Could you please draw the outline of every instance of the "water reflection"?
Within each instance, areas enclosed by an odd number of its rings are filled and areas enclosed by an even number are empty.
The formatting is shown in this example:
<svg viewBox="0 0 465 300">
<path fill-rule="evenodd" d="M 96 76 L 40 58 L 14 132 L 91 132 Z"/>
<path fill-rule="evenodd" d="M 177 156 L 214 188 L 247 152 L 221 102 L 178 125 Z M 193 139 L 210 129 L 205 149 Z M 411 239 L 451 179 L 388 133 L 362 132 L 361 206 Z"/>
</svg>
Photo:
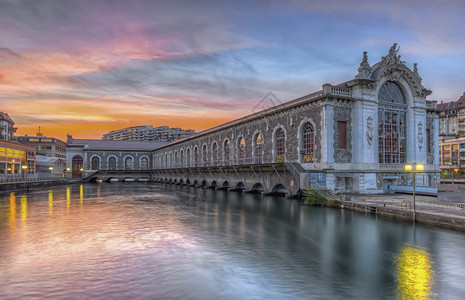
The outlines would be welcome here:
<svg viewBox="0 0 465 300">
<path fill-rule="evenodd" d="M 22 195 L 21 198 L 21 220 L 26 220 L 27 218 L 28 211 L 28 207 L 27 196 L 26 195 Z"/>
<path fill-rule="evenodd" d="M 52 216 L 53 214 L 53 192 L 54 191 L 50 190 L 48 192 L 48 197 L 49 211 L 49 215 Z"/>
<path fill-rule="evenodd" d="M 436 294 L 445 299 L 457 298 L 464 293 L 465 269 L 462 260 L 465 244 L 462 234 L 443 230 L 380 219 L 367 215 L 333 209 L 302 207 L 294 200 L 239 193 L 154 184 L 79 184 L 59 187 L 22 194 L 0 195 L 0 269 L 10 276 L 7 281 L 0 281 L 0 298 L 25 298 L 33 294 L 43 298 L 66 298 L 223 299 L 382 299 L 420 299 Z M 26 226 L 14 227 L 20 216 L 19 202 L 21 205 L 21 220 L 25 208 Z M 8 228 L 8 221 L 15 234 L 4 234 Z M 85 200 L 86 209 L 77 209 L 78 201 L 83 205 Z"/>
<path fill-rule="evenodd" d="M 428 299 L 431 295 L 431 290 L 433 283 L 433 278 L 432 263 L 429 254 L 424 250 L 407 246 L 402 249 L 398 258 L 398 287 L 400 299 Z"/>
</svg>

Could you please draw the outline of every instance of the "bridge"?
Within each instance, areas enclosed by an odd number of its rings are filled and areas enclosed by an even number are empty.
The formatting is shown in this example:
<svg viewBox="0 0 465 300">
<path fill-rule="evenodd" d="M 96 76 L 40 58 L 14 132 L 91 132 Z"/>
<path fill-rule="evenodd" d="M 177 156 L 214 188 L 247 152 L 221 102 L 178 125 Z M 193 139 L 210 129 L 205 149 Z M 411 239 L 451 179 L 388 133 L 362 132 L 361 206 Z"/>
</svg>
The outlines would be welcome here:
<svg viewBox="0 0 465 300">
<path fill-rule="evenodd" d="M 436 193 L 439 167 L 439 121 L 436 102 L 425 99 L 432 92 L 422 86 L 417 64 L 410 70 L 397 54 L 398 49 L 393 45 L 386 56 L 374 65 L 369 65 L 367 53 L 363 53 L 363 58 L 355 78 L 336 85 L 324 84 L 319 91 L 212 128 L 174 142 L 134 150 L 82 148 L 84 174 L 89 175 L 97 170 L 142 171 L 150 170 L 150 180 L 175 184 L 185 184 L 208 188 L 234 189 L 255 192 L 299 195 L 308 185 L 315 189 L 342 192 L 346 191 L 375 194 L 391 191 L 411 191 L 413 175 L 403 170 L 406 163 L 422 163 L 426 166 L 424 172 L 416 174 L 416 182 L 425 192 Z"/>
</svg>

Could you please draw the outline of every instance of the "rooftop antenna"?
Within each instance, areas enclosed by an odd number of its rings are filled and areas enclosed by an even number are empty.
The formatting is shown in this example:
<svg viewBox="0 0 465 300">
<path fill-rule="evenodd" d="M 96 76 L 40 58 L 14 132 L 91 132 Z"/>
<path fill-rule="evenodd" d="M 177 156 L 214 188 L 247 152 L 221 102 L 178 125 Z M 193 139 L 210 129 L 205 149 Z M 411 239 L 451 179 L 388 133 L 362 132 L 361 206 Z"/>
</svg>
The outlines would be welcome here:
<svg viewBox="0 0 465 300">
<path fill-rule="evenodd" d="M 39 127 L 39 134 L 40 132 L 40 125 Z"/>
</svg>

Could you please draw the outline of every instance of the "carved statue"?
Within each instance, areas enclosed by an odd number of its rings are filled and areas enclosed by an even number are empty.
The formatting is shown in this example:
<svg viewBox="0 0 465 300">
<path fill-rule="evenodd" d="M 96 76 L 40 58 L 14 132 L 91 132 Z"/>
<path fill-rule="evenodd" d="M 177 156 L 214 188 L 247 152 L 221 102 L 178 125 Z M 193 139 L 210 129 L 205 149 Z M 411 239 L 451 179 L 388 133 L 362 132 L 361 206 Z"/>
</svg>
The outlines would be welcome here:
<svg viewBox="0 0 465 300">
<path fill-rule="evenodd" d="M 362 61 L 358 70 L 359 73 L 354 77 L 357 79 L 370 79 L 372 71 L 372 69 L 368 63 L 367 52 L 365 52 L 367 51 L 363 52 L 363 57 Z"/>
<path fill-rule="evenodd" d="M 394 43 L 389 50 L 388 56 L 382 57 L 382 66 L 386 66 L 386 65 L 399 63 L 400 64 L 405 64 L 405 62 L 401 61 L 401 56 L 397 54 L 400 48 L 399 46 L 396 50 L 397 44 L 398 43 Z"/>
</svg>

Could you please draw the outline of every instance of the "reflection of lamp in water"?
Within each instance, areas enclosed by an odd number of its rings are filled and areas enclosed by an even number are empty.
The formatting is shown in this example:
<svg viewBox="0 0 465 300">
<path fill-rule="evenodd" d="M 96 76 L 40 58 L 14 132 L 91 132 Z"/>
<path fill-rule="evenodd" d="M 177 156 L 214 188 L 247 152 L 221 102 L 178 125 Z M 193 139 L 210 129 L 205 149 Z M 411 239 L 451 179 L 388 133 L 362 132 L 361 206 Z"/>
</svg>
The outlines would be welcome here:
<svg viewBox="0 0 465 300">
<path fill-rule="evenodd" d="M 431 268 L 431 263 L 429 255 L 426 251 L 410 247 L 404 247 L 402 250 L 398 258 L 397 277 L 398 283 L 399 299 L 429 299 L 432 282 L 432 278 L 433 272 Z"/>
</svg>

